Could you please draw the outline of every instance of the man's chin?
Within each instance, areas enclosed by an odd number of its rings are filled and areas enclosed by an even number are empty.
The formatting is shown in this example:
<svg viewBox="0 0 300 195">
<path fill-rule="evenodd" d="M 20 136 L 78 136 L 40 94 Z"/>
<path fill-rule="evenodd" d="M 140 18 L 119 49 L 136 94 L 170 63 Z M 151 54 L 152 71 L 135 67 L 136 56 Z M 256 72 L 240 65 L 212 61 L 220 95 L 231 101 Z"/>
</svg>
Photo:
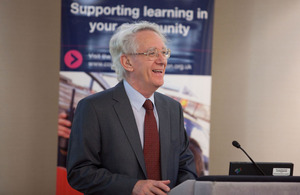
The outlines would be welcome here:
<svg viewBox="0 0 300 195">
<path fill-rule="evenodd" d="M 154 85 L 158 88 L 160 87 L 164 84 L 164 80 L 158 82 Z"/>
</svg>

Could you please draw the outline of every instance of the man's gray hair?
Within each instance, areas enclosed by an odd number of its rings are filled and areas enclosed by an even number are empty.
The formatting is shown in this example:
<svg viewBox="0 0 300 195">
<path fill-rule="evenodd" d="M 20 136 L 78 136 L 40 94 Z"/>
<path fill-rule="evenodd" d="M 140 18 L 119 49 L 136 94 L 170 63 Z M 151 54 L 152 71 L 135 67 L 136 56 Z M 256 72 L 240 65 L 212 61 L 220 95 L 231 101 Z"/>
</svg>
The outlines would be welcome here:
<svg viewBox="0 0 300 195">
<path fill-rule="evenodd" d="M 145 21 L 139 21 L 141 22 L 131 23 L 125 23 L 118 27 L 116 31 L 112 37 L 109 44 L 110 52 L 112 59 L 112 67 L 111 67 L 116 73 L 119 81 L 125 78 L 125 70 L 122 65 L 120 61 L 121 54 L 136 53 L 139 45 L 136 41 L 135 36 L 136 33 L 143 30 L 149 30 L 153 31 L 159 35 L 164 43 L 166 43 L 166 37 L 161 31 L 158 25 L 154 23 L 152 23 Z"/>
</svg>

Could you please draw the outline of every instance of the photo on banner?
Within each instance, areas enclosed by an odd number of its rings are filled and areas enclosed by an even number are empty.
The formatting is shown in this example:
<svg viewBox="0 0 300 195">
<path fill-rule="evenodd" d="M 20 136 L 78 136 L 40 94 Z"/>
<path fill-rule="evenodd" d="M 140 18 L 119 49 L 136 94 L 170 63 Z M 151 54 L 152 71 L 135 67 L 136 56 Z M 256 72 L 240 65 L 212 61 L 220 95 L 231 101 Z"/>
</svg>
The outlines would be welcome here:
<svg viewBox="0 0 300 195">
<path fill-rule="evenodd" d="M 207 175 L 209 171 L 210 102 L 211 98 L 211 67 L 214 0 L 183 0 L 179 1 L 167 0 L 154 1 L 152 2 L 132 0 L 121 2 L 114 0 L 107 1 L 99 0 L 62 0 L 61 40 L 60 78 L 59 87 L 58 140 L 57 181 L 57 194 L 81 194 L 68 185 L 66 177 L 66 159 L 68 148 L 68 135 L 65 128 L 69 128 L 78 102 L 83 98 L 92 94 L 114 87 L 118 82 L 116 75 L 111 68 L 112 63 L 109 51 L 109 41 L 117 27 L 124 23 L 144 20 L 157 23 L 168 38 L 167 47 L 171 49 L 171 56 L 168 60 L 164 85 L 156 91 L 171 97 L 181 103 L 184 113 L 185 128 L 190 139 L 190 147 L 194 154 L 198 175 Z"/>
</svg>

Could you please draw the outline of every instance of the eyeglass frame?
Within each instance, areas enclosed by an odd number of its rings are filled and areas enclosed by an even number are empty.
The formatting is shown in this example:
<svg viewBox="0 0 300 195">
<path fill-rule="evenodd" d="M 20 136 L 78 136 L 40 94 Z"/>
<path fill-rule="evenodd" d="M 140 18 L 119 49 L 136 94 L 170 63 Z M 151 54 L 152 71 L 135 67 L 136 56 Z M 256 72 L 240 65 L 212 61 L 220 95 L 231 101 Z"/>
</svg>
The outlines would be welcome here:
<svg viewBox="0 0 300 195">
<path fill-rule="evenodd" d="M 144 55 L 150 58 L 154 57 L 158 57 L 159 53 L 160 52 L 164 58 L 165 57 L 167 59 L 169 59 L 171 55 L 171 50 L 167 48 L 165 49 L 159 50 L 156 48 L 151 48 L 147 50 L 147 52 L 134 53 L 130 53 L 126 55 Z M 154 52 L 155 50 L 155 56 L 149 56 L 149 52 L 153 50 Z M 161 52 L 164 51 L 165 51 L 169 53 L 169 55 L 165 55 Z"/>
</svg>

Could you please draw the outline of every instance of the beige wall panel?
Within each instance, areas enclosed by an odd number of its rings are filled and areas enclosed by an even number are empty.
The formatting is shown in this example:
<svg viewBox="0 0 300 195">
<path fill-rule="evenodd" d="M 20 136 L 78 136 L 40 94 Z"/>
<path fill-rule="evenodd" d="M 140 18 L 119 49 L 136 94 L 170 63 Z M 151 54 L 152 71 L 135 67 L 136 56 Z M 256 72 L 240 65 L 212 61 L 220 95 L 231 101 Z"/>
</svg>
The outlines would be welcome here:
<svg viewBox="0 0 300 195">
<path fill-rule="evenodd" d="M 0 194 L 11 195 L 20 194 L 24 195 L 41 194 L 47 194 L 51 195 L 55 194 L 56 175 L 57 127 L 58 80 L 59 62 L 60 28 L 60 1 L 46 1 L 32 0 L 28 1 L 16 0 L 2 0 L 0 8 L 0 154 L 1 158 L 0 163 Z"/>
<path fill-rule="evenodd" d="M 294 175 L 300 175 L 300 152 L 299 148 L 300 128 L 300 38 L 300 26 L 296 24 L 300 19 L 300 1 L 294 0 L 285 1 L 273 0 L 262 1 L 258 0 L 248 1 L 231 0 L 227 1 L 215 0 L 215 13 L 212 76 L 212 102 L 210 162 L 210 174 L 228 174 L 229 161 L 249 161 L 243 153 L 231 145 L 232 140 L 238 140 L 242 146 L 252 157 L 256 161 L 289 161 L 295 164 Z"/>
</svg>

